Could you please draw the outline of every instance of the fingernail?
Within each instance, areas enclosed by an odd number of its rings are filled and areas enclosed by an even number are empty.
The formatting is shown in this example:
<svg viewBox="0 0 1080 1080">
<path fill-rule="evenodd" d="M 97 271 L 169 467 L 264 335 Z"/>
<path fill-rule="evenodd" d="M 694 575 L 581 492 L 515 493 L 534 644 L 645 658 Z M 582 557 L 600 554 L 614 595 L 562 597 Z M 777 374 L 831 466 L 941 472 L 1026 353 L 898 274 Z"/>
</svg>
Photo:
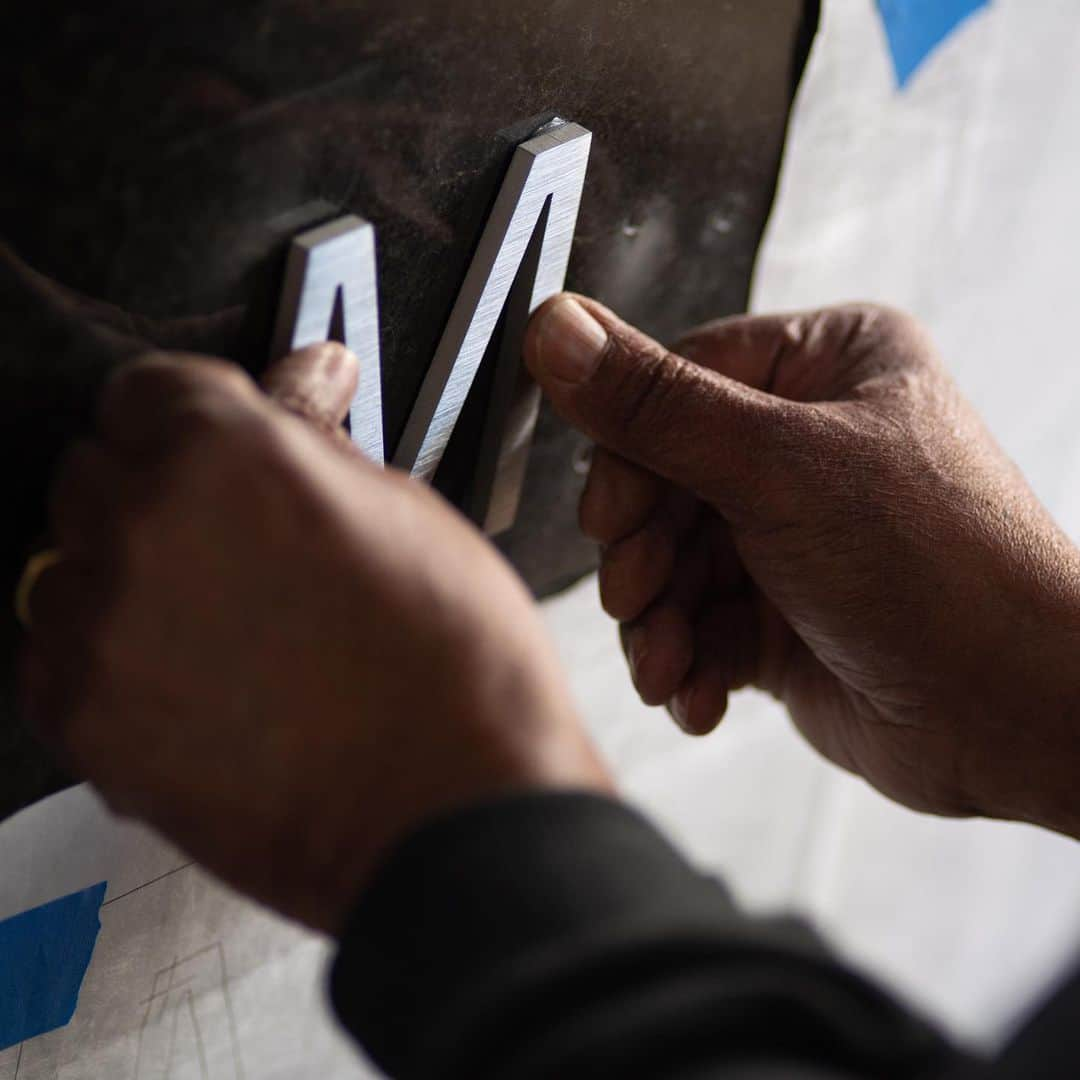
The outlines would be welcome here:
<svg viewBox="0 0 1080 1080">
<path fill-rule="evenodd" d="M 607 331 L 573 298 L 565 298 L 558 301 L 540 316 L 541 320 L 537 331 L 534 367 L 546 374 L 565 382 L 578 383 L 588 378 L 596 368 L 608 341 Z"/>
<path fill-rule="evenodd" d="M 359 361 L 356 355 L 346 346 L 336 343 L 328 343 L 330 347 L 324 348 L 322 356 L 323 374 L 329 380 L 341 380 L 347 378 L 352 379 L 359 366 Z"/>
<path fill-rule="evenodd" d="M 627 653 L 633 682 L 637 685 L 639 681 L 639 676 L 648 652 L 648 646 L 647 635 L 644 629 L 639 628 L 630 632 L 627 643 Z"/>
<path fill-rule="evenodd" d="M 690 726 L 690 711 L 695 689 L 691 687 L 678 691 L 671 700 L 669 705 L 671 713 L 679 727 L 686 733 L 692 733 Z"/>
</svg>

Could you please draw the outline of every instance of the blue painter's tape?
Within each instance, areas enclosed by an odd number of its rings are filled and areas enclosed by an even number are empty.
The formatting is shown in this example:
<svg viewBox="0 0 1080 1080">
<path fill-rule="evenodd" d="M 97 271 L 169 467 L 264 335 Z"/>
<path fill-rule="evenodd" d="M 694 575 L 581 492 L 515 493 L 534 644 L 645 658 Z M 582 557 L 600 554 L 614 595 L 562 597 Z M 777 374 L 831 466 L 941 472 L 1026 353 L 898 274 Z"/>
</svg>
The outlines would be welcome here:
<svg viewBox="0 0 1080 1080">
<path fill-rule="evenodd" d="M 955 30 L 965 19 L 988 4 L 991 0 L 877 0 L 885 28 L 899 84 L 902 88 L 931 52 Z"/>
<path fill-rule="evenodd" d="M 74 1014 L 81 985 L 92 955 L 100 927 L 99 912 L 106 892 L 106 881 L 30 910 L 0 922 L 0 1051 L 67 1024 Z"/>
</svg>

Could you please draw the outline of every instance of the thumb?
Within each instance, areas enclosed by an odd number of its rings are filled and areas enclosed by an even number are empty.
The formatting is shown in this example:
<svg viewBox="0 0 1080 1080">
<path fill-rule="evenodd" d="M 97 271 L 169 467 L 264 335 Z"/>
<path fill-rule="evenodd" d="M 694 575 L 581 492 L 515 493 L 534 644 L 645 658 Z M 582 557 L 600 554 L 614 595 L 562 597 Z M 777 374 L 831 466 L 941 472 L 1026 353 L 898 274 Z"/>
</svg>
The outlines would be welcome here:
<svg viewBox="0 0 1080 1080">
<path fill-rule="evenodd" d="M 769 503 L 769 493 L 790 490 L 791 473 L 806 436 L 805 406 L 770 395 L 671 352 L 594 301 L 564 293 L 540 307 L 529 324 L 524 347 L 526 364 L 560 414 L 602 446 L 691 491 L 732 519 L 767 516 L 782 509 Z"/>
<path fill-rule="evenodd" d="M 279 405 L 335 436 L 341 430 L 356 391 L 359 369 L 358 358 L 344 346 L 335 342 L 325 342 L 311 345 L 293 352 L 267 370 L 261 381 L 264 391 Z"/>
</svg>

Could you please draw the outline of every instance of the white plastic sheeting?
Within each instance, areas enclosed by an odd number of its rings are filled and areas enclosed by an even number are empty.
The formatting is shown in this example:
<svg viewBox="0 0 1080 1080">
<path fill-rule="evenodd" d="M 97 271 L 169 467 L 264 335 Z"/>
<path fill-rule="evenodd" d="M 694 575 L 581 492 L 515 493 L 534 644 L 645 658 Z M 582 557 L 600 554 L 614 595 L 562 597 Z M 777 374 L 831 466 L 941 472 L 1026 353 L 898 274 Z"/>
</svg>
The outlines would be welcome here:
<svg viewBox="0 0 1080 1080">
<path fill-rule="evenodd" d="M 775 213 L 758 263 L 754 309 L 788 310 L 858 299 L 891 303 L 914 312 L 931 328 L 956 378 L 1063 525 L 1080 540 L 1080 351 L 1074 327 L 1080 287 L 1080 6 L 1073 0 L 994 0 L 934 53 L 903 92 L 898 92 L 874 6 L 867 0 L 834 0 L 825 4 L 824 21 L 796 109 Z M 996 823 L 943 821 L 908 813 L 812 756 L 773 703 L 751 693 L 737 697 L 725 726 L 707 741 L 689 741 L 666 730 L 666 717 L 636 708 L 588 585 L 551 606 L 551 617 L 596 731 L 628 788 L 703 863 L 720 871 L 750 906 L 795 909 L 813 918 L 846 953 L 966 1038 L 992 1044 L 1075 953 L 1080 939 L 1080 845 L 1033 829 Z"/>
<path fill-rule="evenodd" d="M 826 22 L 794 126 L 778 207 L 760 266 L 755 299 L 758 309 L 797 307 L 859 297 L 889 302 L 911 310 L 931 328 L 955 377 L 1070 535 L 1080 540 L 1080 355 L 1074 321 L 1080 287 L 1080 7 L 1072 0 L 996 0 L 941 47 L 903 93 L 896 93 L 868 4 L 849 0 L 826 5 Z M 964 1032 L 992 1040 L 1024 1001 L 1074 955 L 1080 929 L 1080 846 L 1030 829 L 931 821 L 898 811 L 861 787 L 830 777 L 824 784 L 806 890 L 799 899 L 845 944 Z"/>
<path fill-rule="evenodd" d="M 1071 329 L 1080 245 L 1080 65 L 1080 9 L 1074 0 L 996 0 L 935 53 L 902 94 L 898 92 L 871 0 L 831 0 L 798 105 L 776 213 L 759 266 L 755 299 L 758 310 L 800 307 L 860 297 L 909 307 L 932 327 L 959 381 L 1068 530 L 1080 536 L 1080 370 Z M 594 583 L 588 582 L 545 607 L 588 720 L 629 795 L 655 815 L 698 861 L 722 873 L 749 907 L 794 909 L 813 917 L 842 949 L 968 1039 L 996 1041 L 1025 1002 L 1070 958 L 1080 937 L 1080 846 L 1030 829 L 982 822 L 947 822 L 909 814 L 818 760 L 798 739 L 777 707 L 756 694 L 740 695 L 721 731 L 705 741 L 692 741 L 675 732 L 664 714 L 642 709 L 629 687 L 613 631 L 599 611 Z M 322 989 L 326 943 L 228 892 L 140 828 L 114 821 L 86 789 L 75 789 L 30 810 L 0 828 L 0 919 L 100 880 L 109 880 L 101 933 L 72 1024 L 0 1054 L 0 1080 L 131 1080 L 353 1078 L 370 1075 L 328 1016 Z"/>
</svg>

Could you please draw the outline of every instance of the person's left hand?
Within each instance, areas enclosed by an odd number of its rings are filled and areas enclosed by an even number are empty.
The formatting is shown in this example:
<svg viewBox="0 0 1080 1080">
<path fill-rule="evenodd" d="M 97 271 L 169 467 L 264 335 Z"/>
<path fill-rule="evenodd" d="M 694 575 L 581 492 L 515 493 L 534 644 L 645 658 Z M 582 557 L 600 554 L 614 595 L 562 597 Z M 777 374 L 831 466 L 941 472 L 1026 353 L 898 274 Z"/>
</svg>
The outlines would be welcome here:
<svg viewBox="0 0 1080 1080">
<path fill-rule="evenodd" d="M 317 927 L 337 932 L 379 857 L 409 830 L 444 810 L 510 790 L 543 787 L 607 789 L 609 782 L 577 720 L 552 648 L 526 591 L 489 543 L 429 488 L 367 462 L 338 432 L 355 387 L 357 362 L 340 346 L 322 345 L 294 354 L 266 380 L 274 402 L 237 368 L 206 358 L 163 355 L 143 360 L 114 377 L 102 397 L 97 436 L 73 449 L 52 493 L 52 523 L 62 561 L 42 575 L 31 596 L 24 699 L 29 718 L 76 774 L 91 779 L 114 809 L 149 821 L 232 884 Z"/>
</svg>

